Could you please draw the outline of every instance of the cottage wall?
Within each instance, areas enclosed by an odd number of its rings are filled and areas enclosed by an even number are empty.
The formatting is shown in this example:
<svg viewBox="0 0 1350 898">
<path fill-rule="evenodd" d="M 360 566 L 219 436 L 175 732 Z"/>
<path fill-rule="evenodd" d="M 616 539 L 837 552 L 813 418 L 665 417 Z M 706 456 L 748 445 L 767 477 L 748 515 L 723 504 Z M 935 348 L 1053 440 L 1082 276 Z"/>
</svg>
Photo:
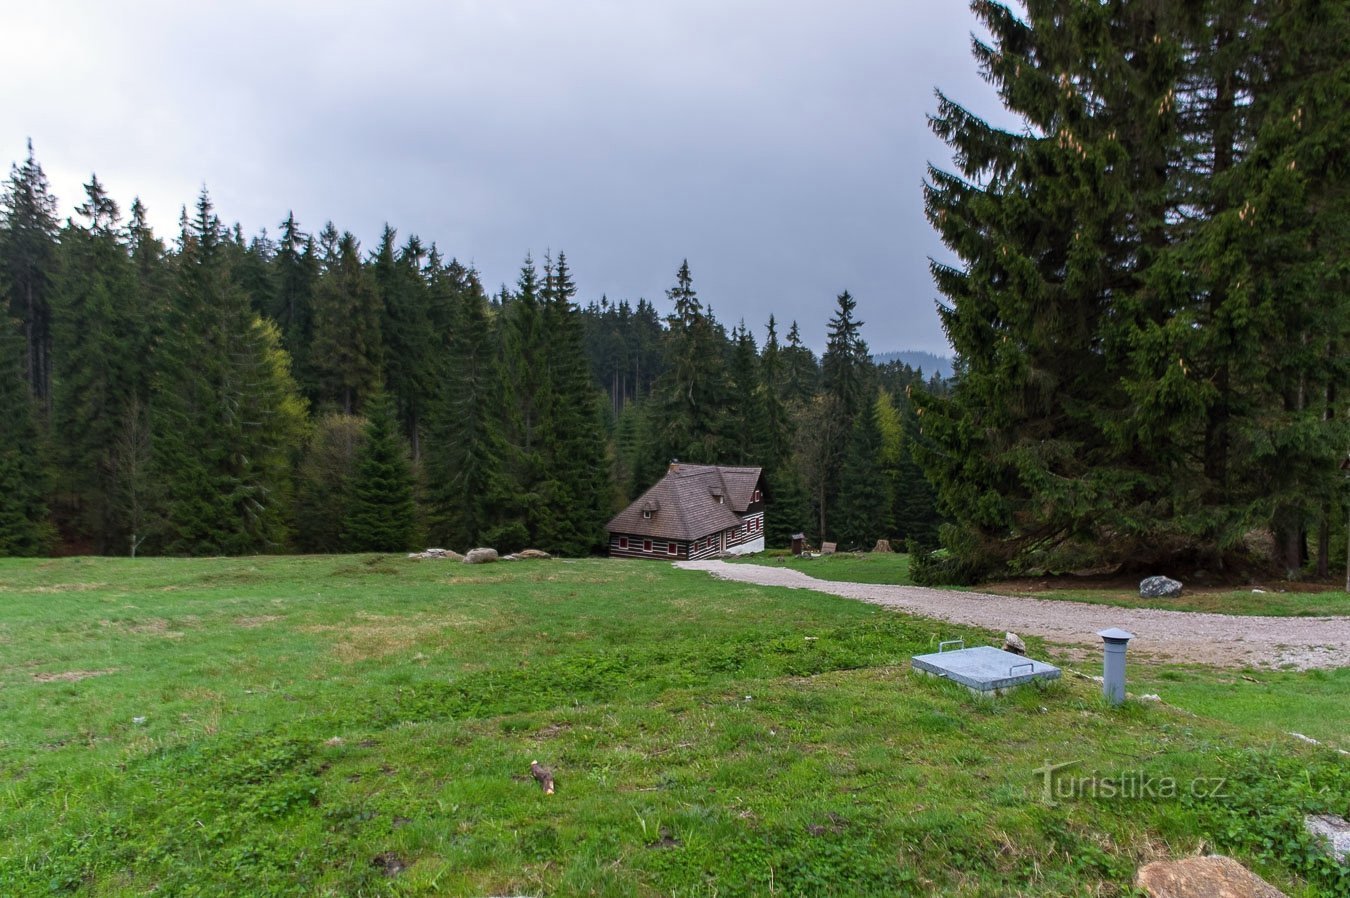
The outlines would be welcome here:
<svg viewBox="0 0 1350 898">
<path fill-rule="evenodd" d="M 689 544 L 685 541 L 661 539 L 632 534 L 610 533 L 609 551 L 610 557 L 620 557 L 654 559 L 689 560 Z M 707 557 L 695 553 L 694 558 Z"/>
<path fill-rule="evenodd" d="M 743 554 L 765 551 L 764 528 L 764 513 L 760 505 L 761 510 L 755 511 L 753 506 L 742 518 L 742 523 L 738 528 L 726 530 L 723 534 L 724 550 L 733 554 Z"/>
</svg>

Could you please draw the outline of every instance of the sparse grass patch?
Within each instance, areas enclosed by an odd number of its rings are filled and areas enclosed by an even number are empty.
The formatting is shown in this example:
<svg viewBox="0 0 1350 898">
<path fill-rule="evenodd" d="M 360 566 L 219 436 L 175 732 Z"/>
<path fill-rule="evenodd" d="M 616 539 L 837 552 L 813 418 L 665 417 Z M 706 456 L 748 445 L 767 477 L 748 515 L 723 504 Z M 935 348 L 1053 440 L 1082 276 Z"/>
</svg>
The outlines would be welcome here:
<svg viewBox="0 0 1350 898">
<path fill-rule="evenodd" d="M 1134 588 L 1040 588 L 1032 581 L 1020 582 L 1013 581 L 976 587 L 975 590 L 1014 595 L 1027 595 L 1048 600 L 1071 601 L 1131 608 L 1142 608 L 1241 615 L 1291 617 L 1304 616 L 1318 617 L 1350 615 L 1350 593 L 1334 590 L 1319 591 L 1313 590 L 1284 591 L 1274 587 L 1255 591 L 1250 587 L 1243 589 L 1185 588 L 1182 596 L 1175 598 L 1141 598 Z"/>
<path fill-rule="evenodd" d="M 1210 695 L 1230 685 L 1186 669 L 1156 669 L 1159 686 L 1134 681 L 1183 709 L 1135 702 L 1111 710 L 1088 682 L 1061 682 L 988 702 L 952 684 L 911 675 L 907 658 L 953 636 L 979 643 L 1001 637 L 818 594 L 729 583 L 656 563 L 595 560 L 490 565 L 349 556 L 345 558 L 0 561 L 0 715 L 0 893 L 19 895 L 767 895 L 1124 895 L 1137 862 L 1206 845 L 1234 853 L 1297 897 L 1336 893 L 1346 877 L 1318 861 L 1292 825 L 1305 809 L 1350 814 L 1350 765 L 1340 755 L 1272 735 L 1286 718 Z M 1232 795 L 1119 800 L 1083 794 L 1044 803 L 1040 769 L 1049 761 L 1085 777 L 1221 777 L 1234 783 Z M 1334 673 L 1275 675 L 1269 701 L 1315 696 L 1283 713 L 1336 720 L 1334 703 L 1348 685 Z M 535 758 L 555 770 L 558 794 L 545 797 L 527 772 Z M 38 683 L 33 675 L 99 671 L 103 676 Z M 109 584 L 101 589 L 31 591 L 75 582 Z"/>
</svg>

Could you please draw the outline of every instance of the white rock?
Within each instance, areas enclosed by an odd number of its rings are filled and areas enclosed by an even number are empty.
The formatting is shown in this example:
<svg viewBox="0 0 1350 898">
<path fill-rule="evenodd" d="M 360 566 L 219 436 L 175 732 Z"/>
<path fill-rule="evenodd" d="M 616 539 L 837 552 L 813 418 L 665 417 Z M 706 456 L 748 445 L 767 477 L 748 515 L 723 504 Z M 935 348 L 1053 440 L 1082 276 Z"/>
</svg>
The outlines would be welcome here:
<svg viewBox="0 0 1350 898">
<path fill-rule="evenodd" d="M 1350 822 L 1336 815 L 1325 814 L 1323 815 L 1307 815 L 1304 820 L 1305 828 L 1311 835 L 1318 838 L 1336 860 L 1343 863 L 1350 862 Z"/>
<path fill-rule="evenodd" d="M 492 548 L 479 547 L 470 550 L 463 558 L 464 563 L 473 564 L 490 563 L 500 560 L 496 550 Z"/>
</svg>

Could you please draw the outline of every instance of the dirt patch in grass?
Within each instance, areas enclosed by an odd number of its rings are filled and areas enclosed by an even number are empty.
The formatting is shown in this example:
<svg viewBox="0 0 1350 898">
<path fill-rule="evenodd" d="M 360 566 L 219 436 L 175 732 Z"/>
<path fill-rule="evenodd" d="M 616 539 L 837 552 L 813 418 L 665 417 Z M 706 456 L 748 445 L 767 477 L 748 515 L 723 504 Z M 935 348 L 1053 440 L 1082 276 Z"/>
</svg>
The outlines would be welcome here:
<svg viewBox="0 0 1350 898">
<path fill-rule="evenodd" d="M 394 852 L 382 852 L 374 857 L 371 862 L 373 866 L 387 876 L 395 876 L 407 869 L 408 863 Z"/>
<path fill-rule="evenodd" d="M 182 629 L 176 629 L 174 624 L 164 618 L 148 618 L 140 620 L 124 621 L 101 620 L 100 624 L 105 627 L 114 627 L 135 635 L 150 635 L 170 639 L 179 639 L 185 635 Z M 191 623 L 196 621 L 185 621 L 179 623 Z"/>
<path fill-rule="evenodd" d="M 315 625 L 303 628 L 305 632 L 325 635 L 333 639 L 332 653 L 344 664 L 384 657 L 410 650 L 421 641 L 449 629 L 459 629 L 479 623 L 468 617 L 451 615 L 406 617 L 361 614 L 351 623 L 339 625 Z"/>
<path fill-rule="evenodd" d="M 66 682 L 76 682 L 90 678 L 113 674 L 117 669 L 90 670 L 78 670 L 53 673 L 35 673 L 31 676 L 36 683 Z"/>
<path fill-rule="evenodd" d="M 247 629 L 256 628 L 282 619 L 277 615 L 261 615 L 259 616 L 239 617 L 234 620 L 235 625 Z"/>
<path fill-rule="evenodd" d="M 98 590 L 108 588 L 109 584 L 104 582 L 77 582 L 72 583 L 26 587 L 12 587 L 0 586 L 0 592 L 23 594 L 56 594 L 68 592 L 80 592 Z"/>
</svg>

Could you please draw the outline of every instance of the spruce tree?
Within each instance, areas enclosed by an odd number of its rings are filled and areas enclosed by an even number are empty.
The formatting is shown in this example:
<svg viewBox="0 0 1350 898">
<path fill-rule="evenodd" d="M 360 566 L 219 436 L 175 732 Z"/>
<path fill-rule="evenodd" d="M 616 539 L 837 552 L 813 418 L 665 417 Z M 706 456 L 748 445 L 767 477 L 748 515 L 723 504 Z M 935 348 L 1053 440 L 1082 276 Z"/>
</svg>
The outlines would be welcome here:
<svg viewBox="0 0 1350 898">
<path fill-rule="evenodd" d="M 767 421 L 765 391 L 761 378 L 759 354 L 753 337 L 742 322 L 731 334 L 731 355 L 728 374 L 730 386 L 726 411 L 726 425 L 730 446 L 727 456 L 728 460 L 739 465 L 755 465 L 762 466 L 766 463 L 770 438 Z"/>
<path fill-rule="evenodd" d="M 816 419 L 810 439 L 812 462 L 809 484 L 821 526 L 821 539 L 837 534 L 830 520 L 830 511 L 839 496 L 846 477 L 844 463 L 860 417 L 869 409 L 873 386 L 873 368 L 867 346 L 860 335 L 863 322 L 855 318 L 856 302 L 847 290 L 837 297 L 837 308 L 829 323 L 827 347 L 821 361 L 822 395 L 809 413 Z"/>
<path fill-rule="evenodd" d="M 868 549 L 880 538 L 890 537 L 892 528 L 891 515 L 892 497 L 887 480 L 883 475 L 881 461 L 883 442 L 876 406 L 872 404 L 860 410 L 849 440 L 842 468 L 839 493 L 833 519 L 833 530 L 840 544 L 850 549 Z"/>
<path fill-rule="evenodd" d="M 765 472 L 768 505 L 765 515 L 766 546 L 770 548 L 786 548 L 790 546 L 792 536 L 798 533 L 806 533 L 812 529 L 811 503 L 801 478 L 794 465 L 785 464 Z"/>
<path fill-rule="evenodd" d="M 604 536 L 603 527 L 609 511 L 609 485 L 600 400 L 585 351 L 582 324 L 574 300 L 576 289 L 564 253 L 560 251 L 555 261 L 546 257 L 543 295 L 545 328 L 548 336 L 546 359 L 549 394 L 543 420 L 542 451 L 547 473 L 541 489 L 548 515 L 539 522 L 538 531 L 532 535 L 543 549 L 564 554 L 583 555 L 601 546 Z"/>
<path fill-rule="evenodd" d="M 365 440 L 366 423 L 363 418 L 330 412 L 314 422 L 296 476 L 294 546 L 303 553 L 337 553 L 346 551 L 344 532 L 351 496 L 351 484 L 357 468 L 357 455 Z"/>
<path fill-rule="evenodd" d="M 1118 331 L 1121 321 L 1170 315 L 1167 300 L 1150 296 L 1142 277 L 1165 244 L 1172 183 L 1168 162 L 1178 154 L 1174 87 L 1181 53 L 1171 35 L 1185 31 L 1177 7 L 1112 4 L 1033 3 L 1024 21 L 1004 5 L 980 0 L 973 7 L 993 37 L 993 45 L 974 42 L 980 68 L 1025 127 L 1008 131 L 992 126 L 941 94 L 931 127 L 951 146 L 957 173 L 931 168 L 925 191 L 929 219 L 961 262 L 955 266 L 932 262 L 933 277 L 951 304 L 940 309 L 944 327 L 961 360 L 962 374 L 950 399 L 924 394 L 918 401 L 923 438 L 915 444 L 955 523 L 945 539 L 970 574 L 1006 568 L 1033 569 L 1090 563 L 1102 545 L 1142 550 L 1141 537 L 1186 496 L 1187 481 L 1171 479 L 1178 492 L 1165 490 L 1155 468 L 1179 462 L 1172 439 L 1137 427 L 1127 438 L 1121 426 L 1138 409 L 1122 386 L 1122 361 L 1144 347 Z M 1187 361 L 1181 358 L 1170 379 L 1185 381 Z M 1178 420 L 1162 415 L 1153 424 L 1171 428 Z"/>
<path fill-rule="evenodd" d="M 485 296 L 474 278 L 459 293 L 456 316 L 450 335 L 437 385 L 425 453 L 427 480 L 429 538 L 440 546 L 468 548 L 480 543 L 502 521 L 501 502 L 506 491 L 503 464 L 506 447 L 500 433 L 500 413 L 503 391 L 497 361 L 496 342 Z"/>
<path fill-rule="evenodd" d="M 357 452 L 343 527 L 343 544 L 348 551 L 402 552 L 408 549 L 413 541 L 416 520 L 413 496 L 413 480 L 406 447 L 398 431 L 392 400 L 380 390 L 368 402 L 364 438 Z"/>
<path fill-rule="evenodd" d="M 792 437 L 792 422 L 790 412 L 783 395 L 784 367 L 782 349 L 778 340 L 775 318 L 771 315 L 768 322 L 765 346 L 760 360 L 764 421 L 763 465 L 770 469 L 776 469 L 787 462 L 790 456 Z"/>
<path fill-rule="evenodd" d="M 39 401 L 39 412 L 45 415 L 50 409 L 53 366 L 52 347 L 52 295 L 57 253 L 57 200 L 51 193 L 45 173 L 35 158 L 30 139 L 27 158 L 22 166 L 14 165 L 4 191 L 0 193 L 0 292 L 8 292 L 11 315 L 20 322 L 25 344 L 23 372 L 31 392 Z"/>
<path fill-rule="evenodd" d="M 827 347 L 821 361 L 822 389 L 834 399 L 850 430 L 857 417 L 870 401 L 871 363 L 867 347 L 861 336 L 862 321 L 855 319 L 856 301 L 846 289 L 837 298 L 837 309 L 829 323 Z"/>
<path fill-rule="evenodd" d="M 159 547 L 170 554 L 242 554 L 276 550 L 284 544 L 289 507 L 291 466 L 304 430 L 305 408 L 289 371 L 289 362 L 275 327 L 254 315 L 247 295 L 233 279 L 224 233 L 204 189 L 190 221 L 185 212 L 170 319 L 157 359 L 152 420 L 154 466 L 165 495 Z"/>
<path fill-rule="evenodd" d="M 504 473 L 511 482 L 509 507 L 503 513 L 524 528 L 524 542 L 536 541 L 547 517 L 554 513 L 542 489 L 550 476 L 544 450 L 546 419 L 550 412 L 553 387 L 549 362 L 549 327 L 537 269 L 532 257 L 527 255 L 522 265 L 514 293 L 503 293 L 498 364 L 503 390 L 501 434 L 507 453 L 504 463 Z"/>
<path fill-rule="evenodd" d="M 719 338 L 716 322 L 702 304 L 693 288 L 689 266 L 686 259 L 677 272 L 676 285 L 666 292 L 673 306 L 666 338 L 668 368 L 654 388 L 654 402 L 649 410 L 645 474 L 661 470 L 674 458 L 708 464 L 727 462 L 735 450 L 724 412 L 730 393 L 722 342 Z"/>
<path fill-rule="evenodd" d="M 784 372 L 781 395 L 784 401 L 801 407 L 808 403 L 818 390 L 820 381 L 820 370 L 814 353 L 802 342 L 798 325 L 795 319 L 790 326 L 787 337 L 787 343 L 783 350 L 783 368 Z"/>
<path fill-rule="evenodd" d="M 343 233 L 316 287 L 313 306 L 313 342 L 309 350 L 310 366 L 317 385 L 319 404 L 350 414 L 362 411 L 381 376 L 382 347 L 380 325 L 380 297 L 370 275 L 361 261 L 359 244 L 351 233 Z"/>
<path fill-rule="evenodd" d="M 313 400 L 318 398 L 318 386 L 311 365 L 310 352 L 313 335 L 314 295 L 319 275 L 319 260 L 313 238 L 303 233 L 292 211 L 281 225 L 274 263 L 276 284 L 273 303 L 269 313 L 278 326 L 285 348 L 292 357 L 296 379 L 305 395 Z"/>
<path fill-rule="evenodd" d="M 86 201 L 76 209 L 83 223 L 69 223 L 62 236 L 60 269 L 53 296 L 55 367 L 53 433 L 64 528 L 75 542 L 98 553 L 125 551 L 130 524 L 123 516 L 116 498 L 118 476 L 115 448 L 132 406 L 143 407 L 148 399 L 144 371 L 151 348 L 148 326 L 131 257 L 121 235 L 118 207 L 94 176 L 86 186 Z"/>
<path fill-rule="evenodd" d="M 49 520 L 45 498 L 47 482 L 42 466 L 39 436 L 34 422 L 33 402 L 25 376 L 26 347 L 16 322 L 0 317 L 0 419 L 5 423 L 0 429 L 0 556 L 30 556 L 43 554 L 51 548 L 54 532 Z"/>
<path fill-rule="evenodd" d="M 429 284 L 423 273 L 426 251 L 416 235 L 412 235 L 401 249 L 396 248 L 396 231 L 386 224 L 371 266 L 372 279 L 380 297 L 380 332 L 383 345 L 383 369 L 386 386 L 395 404 L 401 429 L 410 442 L 414 461 L 420 456 L 424 396 L 429 392 L 434 353 L 437 349 L 439 336 L 430 319 Z"/>
</svg>

